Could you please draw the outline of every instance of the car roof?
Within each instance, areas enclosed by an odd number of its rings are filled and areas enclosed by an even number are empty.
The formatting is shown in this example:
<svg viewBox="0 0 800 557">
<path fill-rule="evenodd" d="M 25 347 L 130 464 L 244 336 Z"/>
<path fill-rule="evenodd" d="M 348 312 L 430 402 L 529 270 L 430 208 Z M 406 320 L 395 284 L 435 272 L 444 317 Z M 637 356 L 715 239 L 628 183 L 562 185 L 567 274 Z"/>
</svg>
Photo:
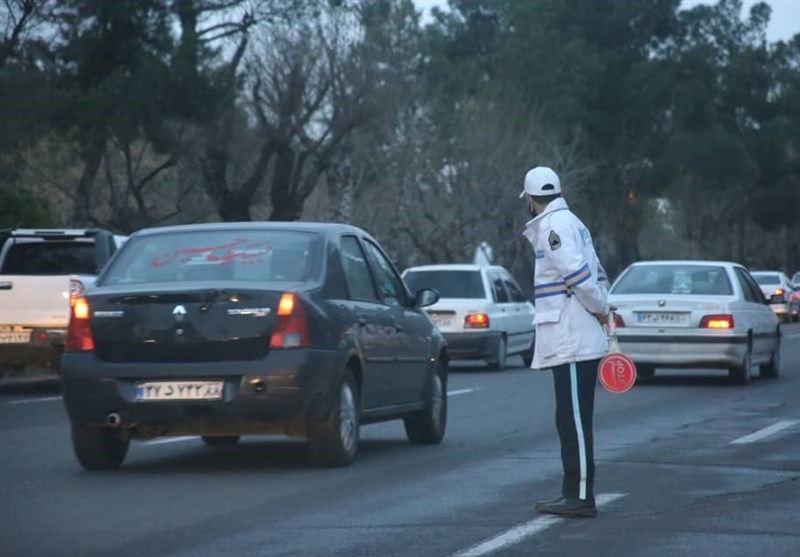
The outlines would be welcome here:
<svg viewBox="0 0 800 557">
<path fill-rule="evenodd" d="M 148 228 L 137 231 L 130 236 L 145 236 L 169 233 L 204 231 L 210 232 L 223 231 L 268 230 L 275 230 L 322 233 L 326 234 L 337 233 L 346 233 L 370 235 L 363 230 L 354 226 L 337 223 L 309 222 L 263 221 L 250 221 L 248 222 L 233 222 L 205 223 Z"/>
<path fill-rule="evenodd" d="M 652 261 L 641 261 L 633 263 L 632 266 L 649 265 L 708 265 L 731 266 L 741 266 L 740 264 L 729 261 L 705 260 L 654 260 Z"/>
<path fill-rule="evenodd" d="M 494 270 L 506 270 L 500 266 L 489 266 L 473 264 L 435 264 L 433 265 L 414 266 L 408 268 L 403 272 L 414 271 L 480 271 L 481 269 Z"/>
</svg>

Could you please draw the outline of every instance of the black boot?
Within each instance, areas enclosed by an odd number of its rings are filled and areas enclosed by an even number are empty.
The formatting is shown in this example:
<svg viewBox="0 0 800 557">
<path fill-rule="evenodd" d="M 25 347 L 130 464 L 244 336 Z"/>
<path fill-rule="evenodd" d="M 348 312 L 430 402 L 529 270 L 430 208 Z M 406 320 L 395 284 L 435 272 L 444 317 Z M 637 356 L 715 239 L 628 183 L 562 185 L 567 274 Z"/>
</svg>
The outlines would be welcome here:
<svg viewBox="0 0 800 557">
<path fill-rule="evenodd" d="M 552 499 L 543 501 L 537 501 L 535 504 L 535 510 L 541 510 L 541 507 L 549 506 L 554 505 L 560 503 L 565 500 L 564 495 L 560 495 Z"/>
<path fill-rule="evenodd" d="M 544 513 L 552 514 L 567 517 L 595 517 L 597 514 L 595 503 L 593 499 L 568 499 L 562 498 L 561 500 L 553 503 L 537 505 L 537 510 Z"/>
</svg>

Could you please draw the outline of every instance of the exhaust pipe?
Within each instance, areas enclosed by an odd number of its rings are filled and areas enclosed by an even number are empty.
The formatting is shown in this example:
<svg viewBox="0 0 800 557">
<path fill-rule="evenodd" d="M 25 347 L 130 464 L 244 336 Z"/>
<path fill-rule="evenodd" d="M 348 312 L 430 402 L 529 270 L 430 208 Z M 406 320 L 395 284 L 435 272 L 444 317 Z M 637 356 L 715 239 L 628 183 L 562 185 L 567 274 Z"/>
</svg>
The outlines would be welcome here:
<svg viewBox="0 0 800 557">
<path fill-rule="evenodd" d="M 107 425 L 113 428 L 119 428 L 122 424 L 122 417 L 118 413 L 112 412 L 107 415 L 106 420 Z"/>
</svg>

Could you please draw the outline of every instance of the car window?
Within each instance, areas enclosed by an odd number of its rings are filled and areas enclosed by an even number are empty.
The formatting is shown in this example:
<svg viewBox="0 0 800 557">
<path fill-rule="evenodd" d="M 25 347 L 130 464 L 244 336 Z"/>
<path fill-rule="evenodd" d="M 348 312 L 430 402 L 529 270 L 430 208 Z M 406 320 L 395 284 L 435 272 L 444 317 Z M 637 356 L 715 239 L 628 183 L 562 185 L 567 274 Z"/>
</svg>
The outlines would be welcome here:
<svg viewBox="0 0 800 557">
<path fill-rule="evenodd" d="M 759 273 L 751 273 L 751 275 L 755 280 L 758 284 L 765 285 L 776 285 L 780 284 L 780 278 L 778 274 L 770 273 L 765 274 Z"/>
<path fill-rule="evenodd" d="M 387 304 L 392 305 L 403 306 L 407 305 L 404 285 L 401 278 L 397 274 L 389 261 L 383 254 L 378 247 L 371 242 L 367 241 L 365 243 L 368 258 L 371 264 L 375 276 L 379 291 L 383 299 Z"/>
<path fill-rule="evenodd" d="M 745 273 L 742 269 L 736 268 L 735 270 L 737 277 L 739 283 L 743 293 L 744 298 L 748 301 L 756 303 L 760 302 L 759 298 L 756 297 L 753 291 L 752 287 L 746 278 Z"/>
<path fill-rule="evenodd" d="M 11 245 L 8 249 L 0 273 L 13 275 L 55 275 L 78 274 L 94 275 L 98 273 L 94 242 L 78 241 L 37 241 L 33 242 L 18 242 Z"/>
<path fill-rule="evenodd" d="M 750 296 L 755 302 L 765 304 L 763 303 L 768 303 L 762 291 L 751 275 L 746 271 L 740 268 L 736 268 L 737 273 L 747 286 L 750 292 Z"/>
<path fill-rule="evenodd" d="M 352 299 L 377 301 L 378 297 L 365 258 L 363 251 L 357 239 L 353 236 L 344 236 L 341 241 L 341 258 L 345 276 Z"/>
<path fill-rule="evenodd" d="M 102 285 L 157 282 L 185 282 L 239 280 L 244 281 L 304 282 L 310 279 L 318 267 L 321 240 L 318 234 L 294 231 L 254 230 L 199 230 L 140 236 L 130 239 L 111 263 L 102 280 Z"/>
<path fill-rule="evenodd" d="M 499 273 L 493 272 L 489 272 L 489 278 L 493 296 L 495 303 L 509 303 L 509 296 L 503 283 L 503 280 Z"/>
<path fill-rule="evenodd" d="M 433 289 L 437 291 L 442 299 L 482 299 L 486 297 L 480 271 L 460 270 L 427 270 L 423 271 L 407 271 L 403 278 L 411 291 L 416 292 L 423 289 Z"/>
<path fill-rule="evenodd" d="M 697 295 L 729 295 L 733 293 L 732 286 L 724 267 L 709 265 L 637 265 L 629 268 L 612 288 L 612 294 L 674 294 Z"/>
<path fill-rule="evenodd" d="M 519 288 L 516 283 L 511 277 L 506 275 L 503 279 L 503 282 L 509 294 L 510 298 L 512 302 L 523 302 L 528 301 L 524 295 Z"/>
</svg>

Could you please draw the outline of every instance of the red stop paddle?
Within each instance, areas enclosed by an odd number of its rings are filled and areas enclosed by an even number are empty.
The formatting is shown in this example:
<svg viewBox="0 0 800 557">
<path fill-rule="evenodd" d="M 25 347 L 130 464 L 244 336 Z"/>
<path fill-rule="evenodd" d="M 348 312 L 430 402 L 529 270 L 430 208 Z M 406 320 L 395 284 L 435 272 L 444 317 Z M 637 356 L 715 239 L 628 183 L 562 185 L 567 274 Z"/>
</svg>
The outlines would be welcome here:
<svg viewBox="0 0 800 557">
<path fill-rule="evenodd" d="M 637 378 L 636 367 L 633 361 L 619 350 L 614 317 L 614 312 L 610 311 L 608 322 L 609 353 L 602 358 L 598 366 L 598 374 L 601 385 L 608 391 L 614 393 L 623 393 L 631 389 L 635 383 Z"/>
</svg>

